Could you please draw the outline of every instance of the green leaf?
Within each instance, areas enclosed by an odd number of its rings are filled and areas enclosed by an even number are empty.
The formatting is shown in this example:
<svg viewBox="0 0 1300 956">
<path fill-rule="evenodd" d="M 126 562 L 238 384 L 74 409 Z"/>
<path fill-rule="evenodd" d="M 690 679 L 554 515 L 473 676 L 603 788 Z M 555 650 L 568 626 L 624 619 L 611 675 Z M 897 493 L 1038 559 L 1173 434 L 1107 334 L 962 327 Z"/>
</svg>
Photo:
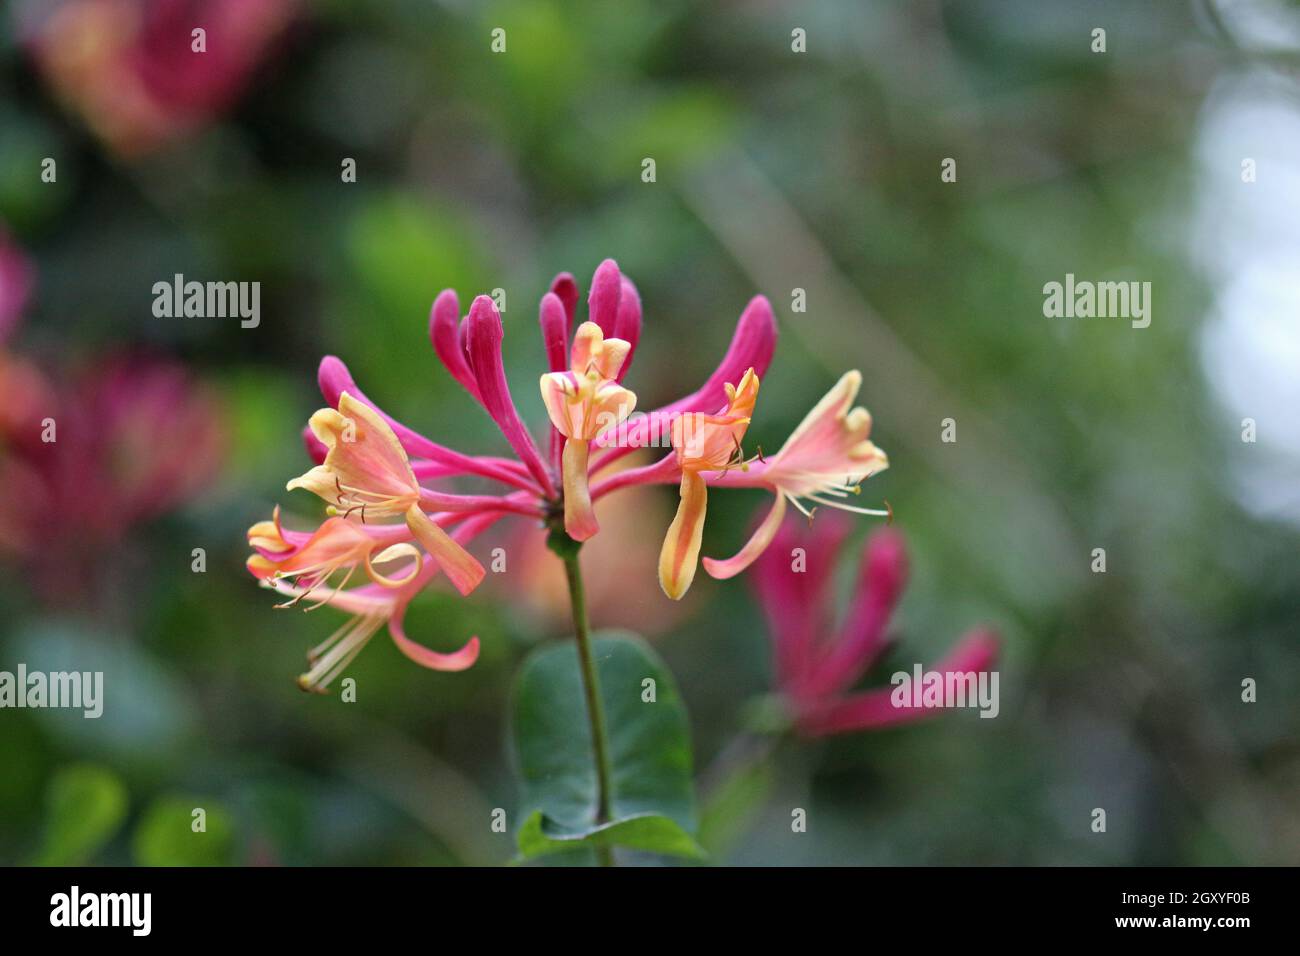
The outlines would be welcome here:
<svg viewBox="0 0 1300 956">
<path fill-rule="evenodd" d="M 517 839 L 524 858 L 592 846 L 616 846 L 694 858 L 704 855 L 694 840 L 695 815 L 688 719 L 673 678 L 658 656 L 638 636 L 608 631 L 594 638 L 593 645 L 609 739 L 611 771 L 611 821 L 597 822 L 597 776 L 576 645 L 571 641 L 537 650 L 523 664 L 511 702 L 512 751 L 522 783 L 524 824 Z M 654 701 L 646 701 L 647 680 L 653 681 Z"/>
<path fill-rule="evenodd" d="M 521 854 L 527 858 L 597 846 L 622 846 L 635 849 L 691 858 L 702 858 L 704 854 L 697 842 L 673 820 L 657 814 L 646 814 L 628 817 L 577 832 L 569 832 L 556 827 L 539 809 L 526 819 L 518 839 Z"/>
<path fill-rule="evenodd" d="M 160 798 L 150 805 L 136 829 L 132 841 L 133 853 L 138 864 L 145 866 L 206 866 L 227 865 L 231 863 L 234 838 L 234 824 L 228 812 L 213 800 L 195 797 L 169 796 Z M 203 830 L 195 831 L 196 819 L 194 811 L 199 808 L 203 809 Z"/>
<path fill-rule="evenodd" d="M 54 777 L 49 788 L 47 825 L 43 844 L 35 859 L 36 865 L 59 866 L 84 864 L 114 835 L 126 815 L 128 801 L 125 787 L 114 772 L 98 765 L 80 764 L 65 768 Z"/>
</svg>

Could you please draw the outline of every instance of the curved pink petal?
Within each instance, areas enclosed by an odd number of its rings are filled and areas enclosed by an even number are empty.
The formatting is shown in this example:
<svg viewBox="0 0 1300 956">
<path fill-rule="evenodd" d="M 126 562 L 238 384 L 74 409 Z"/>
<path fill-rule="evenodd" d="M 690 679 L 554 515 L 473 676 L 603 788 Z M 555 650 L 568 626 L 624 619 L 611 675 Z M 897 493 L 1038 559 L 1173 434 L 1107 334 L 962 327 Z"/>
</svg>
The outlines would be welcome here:
<svg viewBox="0 0 1300 956">
<path fill-rule="evenodd" d="M 717 579 L 728 579 L 737 575 L 750 566 L 770 545 L 784 517 L 786 509 L 786 497 L 778 492 L 769 512 L 740 551 L 731 558 L 723 559 L 703 558 L 702 562 L 707 573 Z"/>
<path fill-rule="evenodd" d="M 823 736 L 838 733 L 880 728 L 914 721 L 939 714 L 940 710 L 894 706 L 891 699 L 893 687 L 876 689 L 833 700 L 827 704 L 810 708 L 796 719 L 800 732 L 808 736 Z"/>
<path fill-rule="evenodd" d="M 942 660 L 935 665 L 935 669 L 945 673 L 958 673 L 979 672 L 987 670 L 996 662 L 1001 650 L 1001 641 L 996 631 L 989 628 L 980 628 L 967 632 Z"/>
<path fill-rule="evenodd" d="M 630 347 L 615 381 L 622 382 L 632 363 L 642 329 L 642 306 L 639 294 L 631 280 L 624 276 L 621 281 L 621 287 L 614 336 L 628 342 Z"/>
<path fill-rule="evenodd" d="M 542 297 L 539 308 L 539 324 L 548 365 L 550 372 L 563 372 L 569 370 L 568 351 L 569 321 L 562 301 L 554 292 L 548 292 Z"/>
<path fill-rule="evenodd" d="M 459 651 L 446 654 L 433 651 L 407 637 L 404 627 L 404 615 L 409 602 L 439 570 L 433 561 L 428 566 L 418 579 L 408 587 L 406 598 L 394 608 L 389 620 L 389 632 L 400 651 L 415 662 L 431 669 L 453 671 L 466 669 L 476 661 L 479 650 L 479 639 L 473 636 Z M 466 521 L 450 535 L 458 544 L 465 545 L 498 521 L 501 513 L 477 514 Z M 378 591 L 375 585 L 369 585 L 344 593 L 345 596 L 355 595 L 360 599 Z"/>
<path fill-rule="evenodd" d="M 854 524 L 840 513 L 820 514 L 810 529 L 800 516 L 788 518 L 782 523 L 770 545 L 755 563 L 750 583 L 769 623 L 775 660 L 774 673 L 777 687 L 786 692 L 796 692 L 812 668 L 820 649 L 819 643 L 832 620 L 831 591 L 837 559 Z"/>
<path fill-rule="evenodd" d="M 417 664 L 433 670 L 454 672 L 465 670 L 475 663 L 479 655 L 480 643 L 477 636 L 471 636 L 464 646 L 455 652 L 447 653 L 436 652 L 409 638 L 405 632 L 404 626 L 405 602 L 394 611 L 388 623 L 389 633 L 398 649 L 406 656 Z"/>
<path fill-rule="evenodd" d="M 316 437 L 309 424 L 303 428 L 302 435 L 305 449 L 313 462 L 318 465 L 323 464 L 328 452 L 328 447 Z"/>
<path fill-rule="evenodd" d="M 544 294 L 539 307 L 539 322 L 548 366 L 551 372 L 565 372 L 569 369 L 568 350 L 572 305 L 576 305 L 577 289 L 567 272 L 556 279 L 551 292 Z M 551 460 L 557 470 L 562 468 L 562 457 L 565 438 L 552 424 L 549 434 L 549 448 Z M 561 284 L 562 279 L 567 279 L 567 290 L 572 293 L 571 303 L 566 303 L 554 289 Z"/>
<path fill-rule="evenodd" d="M 548 497 L 553 497 L 555 493 L 551 478 L 531 437 L 522 422 L 510 394 L 504 371 L 502 354 L 503 328 L 499 313 L 491 297 L 480 295 L 473 301 L 466 323 L 466 338 L 470 366 L 474 371 L 485 408 L 496 423 L 512 448 Z"/>
<path fill-rule="evenodd" d="M 588 320 L 598 325 L 606 338 L 616 337 L 615 329 L 617 324 L 622 287 L 622 277 L 618 266 L 614 259 L 604 259 L 596 269 L 593 278 L 588 300 Z"/>
<path fill-rule="evenodd" d="M 478 385 L 474 375 L 469 366 L 460 338 L 460 312 L 457 296 L 453 290 L 447 288 L 439 294 L 431 308 L 429 332 L 432 345 L 437 355 L 454 379 L 461 384 L 472 397 L 481 401 Z"/>
<path fill-rule="evenodd" d="M 897 725 L 940 715 L 946 712 L 945 708 L 919 707 L 909 704 L 897 707 L 892 700 L 894 686 L 867 691 L 807 706 L 798 720 L 799 729 L 807 735 L 816 736 Z M 995 632 L 984 628 L 969 633 L 938 663 L 930 670 L 945 674 L 978 673 L 988 670 L 995 661 L 1000 649 L 1000 642 Z"/>
<path fill-rule="evenodd" d="M 573 321 L 580 296 L 580 291 L 574 278 L 568 271 L 557 274 L 549 290 L 559 298 L 564 307 L 567 322 L 565 335 L 566 341 L 566 353 L 568 333 Z"/>
</svg>

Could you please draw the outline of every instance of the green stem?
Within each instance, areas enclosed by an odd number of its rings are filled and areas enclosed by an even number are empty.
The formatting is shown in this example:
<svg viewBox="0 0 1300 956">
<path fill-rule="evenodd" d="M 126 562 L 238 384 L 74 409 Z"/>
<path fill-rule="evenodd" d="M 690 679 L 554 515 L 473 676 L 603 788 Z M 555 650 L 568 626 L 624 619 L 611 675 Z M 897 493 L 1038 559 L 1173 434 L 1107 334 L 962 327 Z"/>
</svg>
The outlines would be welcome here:
<svg viewBox="0 0 1300 956">
<path fill-rule="evenodd" d="M 570 596 L 575 634 L 588 716 L 591 732 L 597 779 L 597 825 L 609 822 L 611 815 L 610 799 L 611 783 L 608 740 L 603 702 L 601 697 L 597 670 L 592 653 L 591 638 L 586 606 L 585 593 L 579 560 L 580 543 L 574 541 L 561 529 L 553 530 L 547 544 L 564 562 Z M 613 866 L 612 851 L 607 847 L 601 847 L 596 851 L 601 866 Z"/>
</svg>

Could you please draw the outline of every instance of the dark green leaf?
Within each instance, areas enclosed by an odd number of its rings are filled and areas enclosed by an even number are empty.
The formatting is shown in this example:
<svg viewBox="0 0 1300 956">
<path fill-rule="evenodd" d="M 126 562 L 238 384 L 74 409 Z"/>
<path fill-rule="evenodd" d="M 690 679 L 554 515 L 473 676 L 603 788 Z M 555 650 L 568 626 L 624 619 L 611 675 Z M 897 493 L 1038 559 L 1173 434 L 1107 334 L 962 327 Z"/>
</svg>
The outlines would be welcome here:
<svg viewBox="0 0 1300 956">
<path fill-rule="evenodd" d="M 518 839 L 521 854 L 527 858 L 597 846 L 623 846 L 628 848 L 684 857 L 699 858 L 705 855 L 696 841 L 675 822 L 661 815 L 649 814 L 629 817 L 577 832 L 569 832 L 558 828 L 538 810 L 526 819 Z"/>
<path fill-rule="evenodd" d="M 611 820 L 597 821 L 597 776 L 576 646 L 571 641 L 538 650 L 524 663 L 513 695 L 511 721 L 514 758 L 522 780 L 524 824 L 519 835 L 520 852 L 529 857 L 592 845 L 621 846 L 680 856 L 702 855 L 691 835 L 695 825 L 688 718 L 671 674 L 653 651 L 635 635 L 611 632 L 595 637 L 593 644 L 609 736 L 611 771 Z M 653 681 L 654 701 L 646 701 L 648 681 Z"/>
</svg>

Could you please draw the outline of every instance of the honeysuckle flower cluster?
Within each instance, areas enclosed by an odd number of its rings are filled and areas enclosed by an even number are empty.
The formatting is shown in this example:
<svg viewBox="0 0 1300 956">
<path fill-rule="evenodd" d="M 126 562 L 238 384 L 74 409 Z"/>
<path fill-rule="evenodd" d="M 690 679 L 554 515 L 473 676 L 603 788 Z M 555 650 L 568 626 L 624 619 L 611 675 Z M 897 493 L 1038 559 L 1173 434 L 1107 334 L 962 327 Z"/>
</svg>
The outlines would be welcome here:
<svg viewBox="0 0 1300 956">
<path fill-rule="evenodd" d="M 906 586 L 908 563 L 903 535 L 890 528 L 878 530 L 867 540 L 849 606 L 836 629 L 832 588 L 836 564 L 849 531 L 848 523 L 829 515 L 815 523 L 787 520 L 774 531 L 772 546 L 757 562 L 750 583 L 768 621 L 773 657 L 773 677 L 777 691 L 796 731 L 811 737 L 891 726 L 936 715 L 938 710 L 895 704 L 889 687 L 857 691 L 852 689 L 890 646 L 889 622 Z M 941 673 L 976 673 L 990 669 L 997 657 L 1000 641 L 991 629 L 975 629 L 964 635 L 932 670 Z"/>
<path fill-rule="evenodd" d="M 432 305 L 429 330 L 432 347 L 446 369 L 497 426 L 513 456 L 468 455 L 435 442 L 393 419 L 359 389 L 342 361 L 330 355 L 321 362 L 318 379 L 327 406 L 313 415 L 304 437 L 315 466 L 287 486 L 310 491 L 327 503 L 327 518 L 312 532 L 286 529 L 276 514 L 249 529 L 250 572 L 287 599 L 281 606 L 331 606 L 350 615 L 342 627 L 309 654 L 310 669 L 298 679 L 304 690 L 323 691 L 384 625 L 404 654 L 431 669 L 454 671 L 472 666 L 479 652 L 477 636 L 449 655 L 431 650 L 406 636 L 403 618 L 412 599 L 441 572 L 462 594 L 469 594 L 484 578 L 484 568 L 467 548 L 482 532 L 507 515 L 523 516 L 553 534 L 582 543 L 600 531 L 593 503 L 620 489 L 652 483 L 679 483 L 681 504 L 662 544 L 659 581 L 668 597 L 678 600 L 690 586 L 699 558 L 708 486 L 769 488 L 777 497 L 770 516 L 732 559 L 703 561 L 708 574 L 731 578 L 755 560 L 772 540 L 788 500 L 807 515 L 819 504 L 885 515 L 847 503 L 862 479 L 888 466 L 885 456 L 868 439 L 871 421 L 865 410 L 852 407 L 861 377 L 849 372 L 813 410 L 777 454 L 746 457 L 742 443 L 756 408 L 759 386 L 775 351 L 776 325 L 769 302 L 757 295 L 741 314 L 729 348 L 714 373 L 696 392 L 648 413 L 635 412 L 637 397 L 624 383 L 643 329 L 639 292 L 613 260 L 605 260 L 592 277 L 586 320 L 574 328 L 580 292 L 571 274 L 559 274 L 540 302 L 539 321 L 547 365 L 538 382 L 551 425 L 549 440 L 539 445 L 524 424 L 503 371 L 503 321 L 491 297 L 478 295 L 463 318 L 455 292 L 443 290 Z M 635 449 L 652 445 L 654 436 L 670 436 L 672 451 L 650 464 L 618 470 L 611 466 Z M 488 479 L 499 486 L 495 493 L 467 494 L 454 490 L 453 482 L 464 477 Z"/>
<path fill-rule="evenodd" d="M 48 3 L 15 5 L 16 28 L 39 68 L 60 98 L 116 153 L 129 159 L 153 151 L 196 131 L 230 105 L 252 78 L 253 72 L 292 18 L 298 5 L 294 0 L 206 0 L 201 5 L 188 0 L 52 0 Z M 198 27 L 205 31 L 201 52 L 192 33 Z"/>
</svg>

